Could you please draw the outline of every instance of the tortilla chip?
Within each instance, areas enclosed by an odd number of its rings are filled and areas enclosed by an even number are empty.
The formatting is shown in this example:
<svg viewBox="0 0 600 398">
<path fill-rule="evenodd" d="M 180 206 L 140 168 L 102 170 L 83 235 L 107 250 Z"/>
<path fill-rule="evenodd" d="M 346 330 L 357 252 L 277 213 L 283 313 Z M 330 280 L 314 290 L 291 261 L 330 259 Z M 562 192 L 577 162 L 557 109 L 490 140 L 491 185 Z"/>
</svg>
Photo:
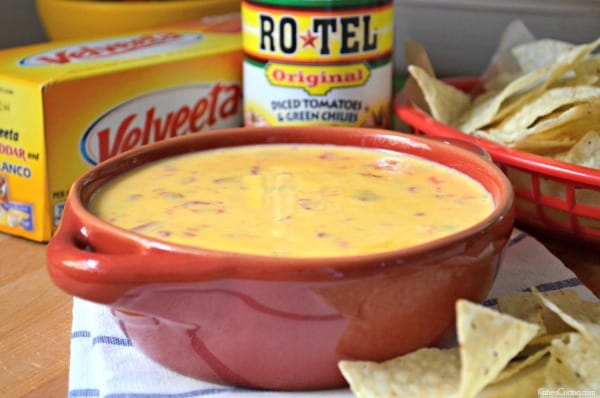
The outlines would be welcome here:
<svg viewBox="0 0 600 398">
<path fill-rule="evenodd" d="M 498 92 L 484 98 L 476 99 L 472 106 L 452 125 L 465 133 L 469 133 L 482 128 L 496 120 L 503 106 L 505 113 L 509 113 L 518 108 L 525 102 L 542 94 L 546 89 L 550 85 L 566 72 L 573 68 L 600 45 L 600 38 L 591 43 L 576 46 L 561 54 L 554 63 L 537 69 L 516 78 Z M 510 99 L 510 104 L 504 104 Z"/>
<path fill-rule="evenodd" d="M 575 137 L 567 136 L 559 136 L 556 138 L 547 138 L 541 137 L 534 139 L 527 139 L 514 144 L 512 147 L 518 149 L 531 153 L 556 159 L 563 154 L 564 154 L 577 142 Z"/>
<path fill-rule="evenodd" d="M 581 103 L 596 101 L 600 102 L 600 87 L 588 86 L 577 86 L 573 87 L 559 87 L 548 90 L 513 113 L 502 120 L 499 124 L 495 126 L 496 130 L 507 132 L 519 131 L 531 127 L 538 118 L 549 114 L 562 107 L 569 106 Z"/>
<path fill-rule="evenodd" d="M 543 308 L 538 299 L 529 292 L 510 292 L 502 296 L 498 297 L 497 301 L 498 309 L 499 311 L 532 324 L 535 324 L 539 326 L 538 335 L 545 334 L 546 330 L 542 316 Z"/>
<path fill-rule="evenodd" d="M 545 384 L 546 369 L 548 358 L 546 357 L 541 359 L 513 374 L 510 377 L 486 387 L 481 393 L 477 395 L 477 398 L 502 398 L 525 397 L 538 397 L 539 388 Z"/>
<path fill-rule="evenodd" d="M 519 65 L 521 71 L 527 73 L 552 64 L 562 54 L 572 49 L 574 44 L 558 40 L 550 39 L 540 39 L 534 41 L 516 46 L 512 47 L 512 54 Z"/>
<path fill-rule="evenodd" d="M 534 149 L 540 147 L 539 143 L 546 142 L 554 142 L 567 141 L 571 142 L 571 146 L 590 130 L 600 126 L 600 102 L 588 102 L 557 110 L 537 120 L 535 124 L 528 128 L 520 130 L 510 131 L 501 131 L 493 128 L 486 132 L 495 138 L 494 139 L 501 142 L 507 146 L 519 149 Z"/>
<path fill-rule="evenodd" d="M 547 346 L 533 352 L 522 359 L 518 360 L 514 360 L 509 363 L 499 374 L 493 381 L 492 384 L 498 383 L 510 378 L 518 373 L 522 372 L 526 368 L 535 364 L 539 361 L 548 356 L 550 352 L 550 348 L 551 347 Z"/>
<path fill-rule="evenodd" d="M 457 332 L 461 361 L 461 370 L 460 397 L 465 398 L 475 397 L 484 387 L 493 381 L 512 358 L 516 356 L 537 333 L 539 329 L 538 325 L 531 324 L 513 317 L 465 300 L 458 300 L 456 304 L 457 322 Z"/>
<path fill-rule="evenodd" d="M 532 292 L 509 293 L 498 298 L 498 308 L 507 312 L 500 312 L 466 300 L 457 300 L 456 305 L 456 322 L 459 347 L 446 349 L 434 348 L 424 348 L 381 363 L 369 361 L 341 361 L 338 366 L 357 398 L 417 397 L 485 398 L 524 397 L 537 397 L 540 388 L 553 391 L 563 390 L 600 391 L 600 342 L 593 334 L 595 329 L 587 323 L 598 324 L 596 316 L 600 303 L 583 301 L 572 289 L 544 294 L 532 288 Z M 553 333 L 566 327 L 570 330 L 575 330 L 561 320 L 570 316 L 579 327 L 574 331 Z M 536 335 L 542 327 L 554 334 Z M 535 324 L 516 318 L 509 313 L 521 318 L 532 320 Z M 539 302 L 543 304 L 540 324 Z"/>
<path fill-rule="evenodd" d="M 535 38 L 521 20 L 514 20 L 509 24 L 500 37 L 499 43 L 489 64 L 480 79 L 482 86 L 487 90 L 494 90 L 502 88 L 523 71 L 512 51 L 514 47 L 524 44 L 534 42 Z"/>
<path fill-rule="evenodd" d="M 584 337 L 578 334 L 573 334 L 570 338 L 568 342 L 557 340 L 552 343 L 551 350 L 551 356 L 546 371 L 546 383 L 547 388 L 556 390 L 560 389 L 567 390 L 589 391 L 600 392 L 600 343 L 592 344 Z"/>
<path fill-rule="evenodd" d="M 477 97 L 470 108 L 459 117 L 453 126 L 462 131 L 469 134 L 476 130 L 481 129 L 487 126 L 497 119 L 502 105 L 507 99 L 521 91 L 525 92 L 525 89 L 529 89 L 533 85 L 538 83 L 547 72 L 547 70 L 541 70 L 517 78 L 513 80 L 502 89 L 498 91 L 490 91 Z M 517 97 L 518 100 L 517 105 L 522 104 L 525 99 Z M 515 102 L 513 102 L 513 107 L 516 107 Z M 537 95 L 537 92 L 532 93 Z"/>
<path fill-rule="evenodd" d="M 421 44 L 415 41 L 411 40 L 404 40 L 403 45 L 404 43 L 405 58 L 408 64 L 417 66 L 421 68 L 431 76 L 434 77 L 436 76 L 433 67 L 425 49 Z"/>
<path fill-rule="evenodd" d="M 410 74 L 417 82 L 429 106 L 431 114 L 435 119 L 445 124 L 451 124 L 470 104 L 470 96 L 452 86 L 445 83 L 428 74 L 426 70 L 415 65 L 409 65 L 408 70 Z"/>
<path fill-rule="evenodd" d="M 567 327 L 570 329 L 567 331 L 556 333 L 549 333 L 541 335 L 535 337 L 528 343 L 528 347 L 533 347 L 536 351 L 546 346 L 548 346 L 555 340 L 562 340 L 566 341 L 574 331 L 576 330 L 567 325 Z"/>
<path fill-rule="evenodd" d="M 406 65 L 414 65 L 421 68 L 431 76 L 435 78 L 435 73 L 430 60 L 423 46 L 416 42 L 411 40 L 404 40 L 405 59 Z M 409 76 L 404 85 L 404 92 L 412 104 L 425 112 L 431 115 L 431 110 L 424 96 L 424 94 L 417 82 L 412 76 Z"/>
<path fill-rule="evenodd" d="M 430 398 L 449 397 L 455 394 L 458 389 L 460 370 L 460 357 L 457 349 L 450 349 L 424 348 L 394 359 L 380 363 L 365 361 L 340 361 L 339 367 L 343 375 L 348 382 L 353 393 L 359 398 L 392 397 L 417 397 Z"/>
<path fill-rule="evenodd" d="M 589 302 L 584 300 L 575 292 L 571 290 L 564 290 L 548 293 L 541 293 L 536 290 L 532 290 L 536 294 L 547 308 L 559 316 L 563 321 L 571 326 L 592 342 L 596 344 L 600 344 L 600 302 Z"/>
<path fill-rule="evenodd" d="M 586 167 L 600 169 L 600 128 L 597 132 L 593 130 L 589 131 L 575 143 L 569 151 L 555 157 L 558 160 L 580 165 Z"/>
<path fill-rule="evenodd" d="M 593 55 L 590 55 L 573 68 L 574 69 L 555 81 L 550 87 L 559 86 L 567 87 L 565 86 L 590 85 L 596 85 L 600 80 L 600 73 L 598 72 L 600 69 L 600 54 Z"/>
</svg>

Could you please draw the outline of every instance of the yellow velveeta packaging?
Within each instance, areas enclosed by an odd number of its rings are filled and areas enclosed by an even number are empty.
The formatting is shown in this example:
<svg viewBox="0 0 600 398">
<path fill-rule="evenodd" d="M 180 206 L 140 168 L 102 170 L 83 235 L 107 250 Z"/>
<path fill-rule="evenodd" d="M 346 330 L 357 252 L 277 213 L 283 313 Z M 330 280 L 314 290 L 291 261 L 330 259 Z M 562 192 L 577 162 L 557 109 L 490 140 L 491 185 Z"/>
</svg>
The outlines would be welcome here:
<svg viewBox="0 0 600 398">
<path fill-rule="evenodd" d="M 92 166 L 128 149 L 177 136 L 212 129 L 241 126 L 242 122 L 242 52 L 239 14 L 231 14 L 165 27 L 86 41 L 51 42 L 0 51 L 0 231 L 38 241 L 48 241 L 60 220 L 68 190 L 76 178 Z"/>
</svg>

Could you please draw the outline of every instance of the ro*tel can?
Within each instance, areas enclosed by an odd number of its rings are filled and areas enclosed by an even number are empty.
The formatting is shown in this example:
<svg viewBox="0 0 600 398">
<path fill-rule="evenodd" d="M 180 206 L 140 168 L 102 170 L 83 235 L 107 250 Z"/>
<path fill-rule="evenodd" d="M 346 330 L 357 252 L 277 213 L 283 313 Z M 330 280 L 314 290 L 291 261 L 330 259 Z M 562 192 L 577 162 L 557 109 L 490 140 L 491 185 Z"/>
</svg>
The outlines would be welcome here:
<svg viewBox="0 0 600 398">
<path fill-rule="evenodd" d="M 275 125 L 298 126 L 322 125 L 337 126 L 388 127 L 392 92 L 393 13 L 393 0 L 242 0 L 242 13 L 244 62 L 243 68 L 244 120 L 245 126 L 270 126 Z"/>
</svg>

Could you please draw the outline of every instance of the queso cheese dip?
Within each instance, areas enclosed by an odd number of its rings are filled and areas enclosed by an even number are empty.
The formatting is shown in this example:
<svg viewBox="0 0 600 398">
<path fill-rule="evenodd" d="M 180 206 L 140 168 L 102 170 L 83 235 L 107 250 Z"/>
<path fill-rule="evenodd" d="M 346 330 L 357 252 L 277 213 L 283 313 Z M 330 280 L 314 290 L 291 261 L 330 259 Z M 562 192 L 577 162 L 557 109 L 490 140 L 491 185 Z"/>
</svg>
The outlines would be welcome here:
<svg viewBox="0 0 600 398">
<path fill-rule="evenodd" d="M 491 194 L 471 178 L 451 168 L 411 155 L 376 149 L 326 145 L 298 144 L 270 144 L 216 149 L 172 157 L 141 166 L 111 181 L 93 196 L 89 206 L 91 212 L 109 223 L 144 235 L 179 244 L 204 248 L 272 256 L 307 257 L 356 255 L 392 250 L 415 245 L 451 234 L 479 222 L 492 212 L 494 206 Z"/>
</svg>

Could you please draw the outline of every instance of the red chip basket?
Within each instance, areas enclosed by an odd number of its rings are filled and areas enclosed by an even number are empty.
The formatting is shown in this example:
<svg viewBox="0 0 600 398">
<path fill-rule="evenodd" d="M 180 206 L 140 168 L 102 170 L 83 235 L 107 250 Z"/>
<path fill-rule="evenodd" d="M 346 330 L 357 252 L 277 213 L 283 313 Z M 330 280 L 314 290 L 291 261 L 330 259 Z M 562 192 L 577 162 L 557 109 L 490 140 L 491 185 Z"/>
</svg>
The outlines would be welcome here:
<svg viewBox="0 0 600 398">
<path fill-rule="evenodd" d="M 412 105 L 402 90 L 396 96 L 394 100 L 395 113 L 400 119 L 412 128 L 414 134 L 464 140 L 477 144 L 488 152 L 493 161 L 507 176 L 514 186 L 517 222 L 543 232 L 568 238 L 583 243 L 597 245 L 600 241 L 600 170 L 583 167 L 508 148 L 487 140 L 472 137 L 460 131 L 438 122 L 429 115 Z M 478 84 L 478 80 L 473 78 L 448 79 L 448 83 L 466 92 L 470 92 Z"/>
</svg>

